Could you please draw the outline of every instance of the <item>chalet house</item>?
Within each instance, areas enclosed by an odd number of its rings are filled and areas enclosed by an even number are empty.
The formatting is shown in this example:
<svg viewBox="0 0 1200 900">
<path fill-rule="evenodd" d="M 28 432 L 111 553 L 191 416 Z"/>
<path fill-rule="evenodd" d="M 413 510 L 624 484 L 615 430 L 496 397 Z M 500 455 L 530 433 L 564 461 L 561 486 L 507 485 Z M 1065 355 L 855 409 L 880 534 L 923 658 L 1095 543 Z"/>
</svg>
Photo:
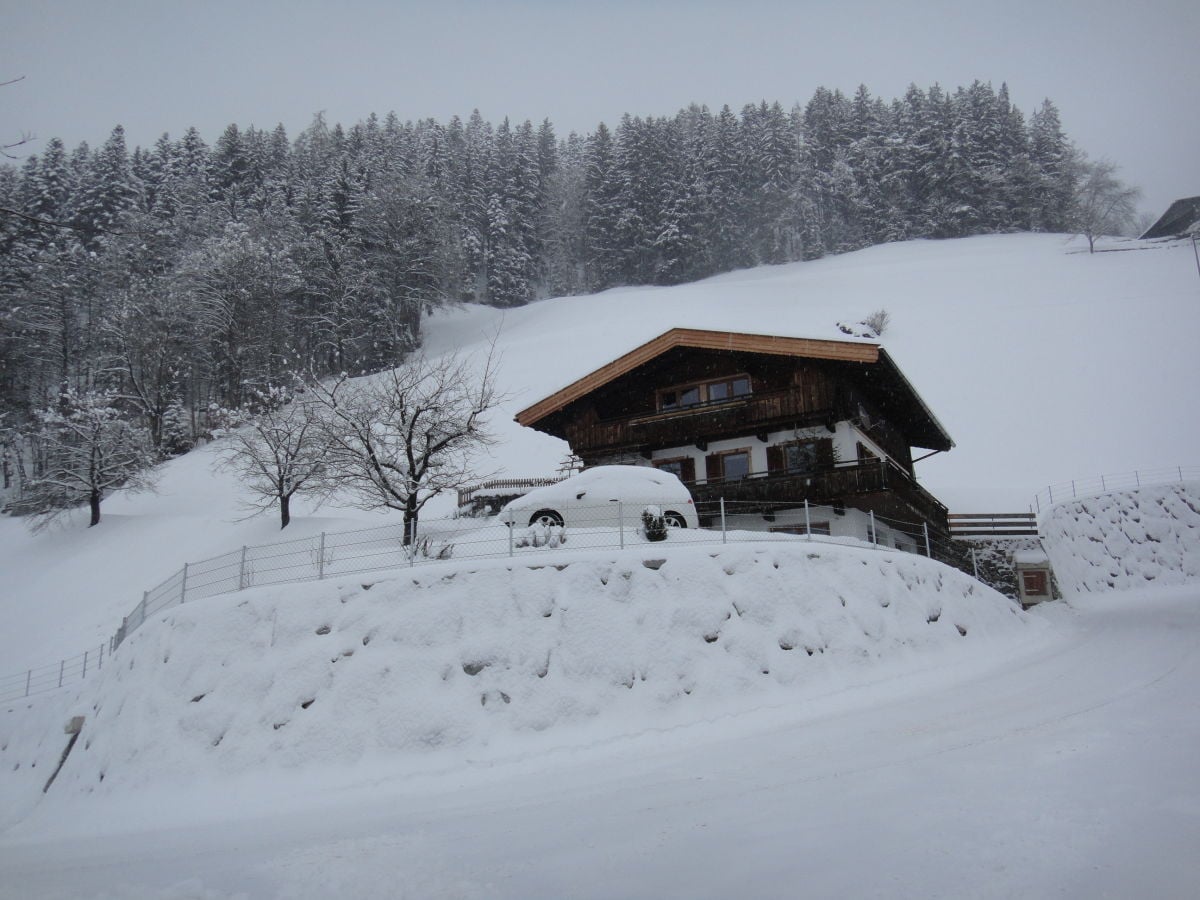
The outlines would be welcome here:
<svg viewBox="0 0 1200 900">
<path fill-rule="evenodd" d="M 1151 239 L 1181 237 L 1186 236 L 1193 225 L 1200 224 L 1200 196 L 1176 200 L 1168 209 L 1146 232 L 1141 235 L 1141 239 Z"/>
<path fill-rule="evenodd" d="M 915 480 L 912 448 L 949 451 L 953 441 L 882 347 L 863 341 L 821 340 L 677 328 L 663 334 L 518 413 L 516 422 L 566 440 L 586 466 L 618 463 L 652 465 L 675 472 L 690 488 L 703 518 L 711 520 L 721 499 L 735 520 L 730 527 L 796 532 L 863 534 L 863 521 L 873 513 L 872 524 L 894 519 L 908 527 L 877 526 L 880 542 L 922 553 L 925 529 L 940 539 L 948 538 L 947 509 Z"/>
</svg>

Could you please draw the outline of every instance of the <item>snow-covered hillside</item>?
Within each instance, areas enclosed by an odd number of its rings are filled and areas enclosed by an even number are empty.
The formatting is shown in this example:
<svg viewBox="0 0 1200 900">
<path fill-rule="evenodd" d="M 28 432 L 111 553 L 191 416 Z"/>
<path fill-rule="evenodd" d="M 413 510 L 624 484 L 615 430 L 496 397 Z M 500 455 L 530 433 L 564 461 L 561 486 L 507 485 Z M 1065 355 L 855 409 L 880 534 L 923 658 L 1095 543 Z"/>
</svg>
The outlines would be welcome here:
<svg viewBox="0 0 1200 900">
<path fill-rule="evenodd" d="M 61 691 L 0 708 L 0 897 L 497 897 L 792 896 L 799 887 L 812 896 L 1192 896 L 1198 878 L 1195 681 L 1200 675 L 1200 614 L 1194 587 L 1088 597 L 1086 606 L 1050 603 L 1026 613 L 963 574 L 917 556 L 798 541 L 704 546 L 679 542 L 619 551 L 545 550 L 541 567 L 527 559 L 468 560 L 211 598 L 166 610 L 133 634 L 97 675 Z M 1083 474 L 1192 460 L 1200 423 L 1179 412 L 1178 387 L 1197 381 L 1191 343 L 1200 323 L 1191 247 L 1131 244 L 1093 257 L 1059 236 L 1013 236 L 891 245 L 816 262 L 739 272 L 687 287 L 612 291 L 596 297 L 549 300 L 509 312 L 469 307 L 437 314 L 427 323 L 426 352 L 480 352 L 495 339 L 507 399 L 492 421 L 500 439 L 479 471 L 529 477 L 554 472 L 566 447 L 511 422 L 513 412 L 674 325 L 840 338 L 836 325 L 886 307 L 893 323 L 881 340 L 958 443 L 955 450 L 918 464 L 924 483 L 957 511 L 1023 510 L 1039 486 Z M 285 536 L 271 517 L 246 520 L 217 443 L 162 466 L 159 493 L 109 498 L 99 528 L 73 521 L 34 536 L 18 520 L 0 520 L 0 675 L 101 644 L 146 590 L 187 562 L 257 543 L 392 521 L 348 507 L 297 505 Z M 51 790 L 42 793 L 69 740 L 62 728 L 77 715 L 84 726 Z M 1108 532 L 1106 506 L 1087 533 Z M 449 514 L 450 498 L 426 513 Z"/>
<path fill-rule="evenodd" d="M 672 723 L 692 722 L 767 700 L 792 699 L 892 675 L 958 654 L 1029 641 L 1040 629 L 1012 602 L 958 571 L 919 556 L 799 542 L 721 547 L 656 546 L 654 550 L 555 554 L 531 562 L 452 563 L 380 577 L 255 590 L 172 608 L 131 635 L 110 667 L 66 697 L 47 698 L 0 718 L 0 775 L 10 817 L 40 794 L 63 749 L 62 722 L 84 715 L 86 732 L 52 789 L 57 804 L 81 795 L 108 795 L 196 777 L 228 777 L 266 768 L 355 763 L 379 755 L 402 767 L 429 753 L 475 754 L 496 743 L 544 732 L 553 747 L 562 729 L 592 720 L 592 728 L 614 736 Z"/>
<path fill-rule="evenodd" d="M 1177 390 L 1199 378 L 1192 343 L 1200 328 L 1200 286 L 1189 244 L 1122 242 L 1118 252 L 1087 254 L 1084 242 L 1059 235 L 1013 235 L 893 244 L 811 262 L 747 270 L 680 287 L 620 289 L 589 297 L 551 299 L 510 311 L 470 306 L 433 315 L 426 324 L 425 345 L 430 355 L 453 350 L 481 353 L 493 338 L 501 355 L 500 389 L 509 396 L 491 419 L 500 440 L 478 464 L 481 475 L 540 476 L 556 472 L 567 445 L 512 422 L 513 413 L 672 326 L 706 327 L 844 339 L 836 326 L 886 307 L 893 321 L 881 340 L 958 444 L 953 450 L 918 463 L 918 476 L 954 512 L 1024 510 L 1042 485 L 1091 474 L 1191 462 L 1200 440 L 1200 418 L 1180 414 Z M 108 498 L 102 526 L 29 534 L 21 521 L 0 517 L 0 615 L 7 626 L 0 640 L 0 675 L 51 662 L 104 643 L 146 590 L 178 571 L 182 564 L 250 545 L 389 521 L 350 507 L 296 505 L 292 526 L 281 536 L 271 515 L 245 520 L 235 476 L 220 467 L 220 446 L 210 446 L 163 465 L 158 494 Z M 448 515 L 453 497 L 430 503 L 427 516 Z"/>
<path fill-rule="evenodd" d="M 1051 508 L 1040 520 L 1040 532 L 1061 590 L 1075 592 L 1106 592 L 1136 589 L 1150 584 L 1177 585 L 1200 581 L 1200 482 L 1186 482 L 1179 484 L 1152 486 L 1068 501 Z"/>
<path fill-rule="evenodd" d="M 1088 254 L 1084 242 L 1059 235 L 1022 235 L 889 244 L 822 260 L 736 272 L 680 287 L 620 289 L 589 297 L 554 299 L 507 311 L 472 307 L 436 315 L 428 323 L 426 344 L 431 353 L 456 348 L 479 349 L 494 335 L 503 354 L 502 380 L 512 396 L 495 418 L 502 437 L 494 463 L 513 477 L 552 473 L 566 451 L 566 444 L 511 423 L 511 414 L 672 327 L 692 327 L 845 340 L 836 323 L 856 321 L 883 307 L 892 319 L 880 340 L 956 442 L 956 448 L 917 464 L 923 484 L 955 512 L 1023 511 L 1044 485 L 1087 475 L 1191 463 L 1200 442 L 1200 418 L 1180 414 L 1180 393 L 1200 379 L 1193 343 L 1200 330 L 1200 282 L 1189 242 L 1107 244 L 1119 252 Z"/>
</svg>

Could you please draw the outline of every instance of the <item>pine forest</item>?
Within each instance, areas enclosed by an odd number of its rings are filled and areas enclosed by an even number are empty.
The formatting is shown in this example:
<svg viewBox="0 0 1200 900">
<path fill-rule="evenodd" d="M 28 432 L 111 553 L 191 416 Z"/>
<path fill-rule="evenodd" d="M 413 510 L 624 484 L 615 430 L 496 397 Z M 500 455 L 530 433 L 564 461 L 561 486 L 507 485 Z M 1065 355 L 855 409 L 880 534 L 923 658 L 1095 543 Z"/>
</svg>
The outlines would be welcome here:
<svg viewBox="0 0 1200 900">
<path fill-rule="evenodd" d="M 819 87 L 806 104 L 752 103 L 738 113 L 695 105 L 661 119 L 626 116 L 614 127 L 559 137 L 549 121 L 493 124 L 476 114 L 446 123 L 371 117 L 346 129 L 319 116 L 300 135 L 231 125 L 210 144 L 195 129 L 130 150 L 121 126 L 100 146 L 69 149 L 55 138 L 0 169 L 0 422 L 9 448 L 39 420 L 87 409 L 136 430 L 159 457 L 179 452 L 291 376 L 373 372 L 395 364 L 420 344 L 422 314 L 442 304 L 469 300 L 506 308 L 549 296 L 592 292 L 619 285 L 675 284 L 742 267 L 811 259 L 883 242 L 995 232 L 1071 230 L 1080 158 L 1049 100 L 1027 118 L 1011 104 L 1006 88 L 978 82 L 953 90 L 912 88 L 890 103 L 861 88 L 852 96 Z"/>
</svg>

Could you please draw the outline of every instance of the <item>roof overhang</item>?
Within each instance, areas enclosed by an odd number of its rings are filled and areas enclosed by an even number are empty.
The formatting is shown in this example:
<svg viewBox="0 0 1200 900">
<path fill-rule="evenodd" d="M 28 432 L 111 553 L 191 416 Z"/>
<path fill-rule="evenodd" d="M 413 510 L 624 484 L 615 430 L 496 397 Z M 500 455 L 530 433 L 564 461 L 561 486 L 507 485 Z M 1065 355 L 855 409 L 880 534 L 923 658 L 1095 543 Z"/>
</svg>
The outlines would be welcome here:
<svg viewBox="0 0 1200 900">
<path fill-rule="evenodd" d="M 536 428 L 542 420 L 561 411 L 574 402 L 672 349 L 679 347 L 770 355 L 876 365 L 899 386 L 907 401 L 927 419 L 924 431 L 933 433 L 923 445 L 935 449 L 948 449 L 954 445 L 952 440 L 894 362 L 878 344 L 862 341 L 843 341 L 680 328 L 674 328 L 643 344 L 516 414 L 515 419 L 520 425 Z"/>
<path fill-rule="evenodd" d="M 878 345 L 862 342 L 835 341 L 689 329 L 674 328 L 640 346 L 516 414 L 515 419 L 522 426 L 532 427 L 543 418 L 561 410 L 578 399 L 675 347 L 681 347 L 769 354 L 820 359 L 873 363 L 878 361 L 880 350 Z"/>
</svg>

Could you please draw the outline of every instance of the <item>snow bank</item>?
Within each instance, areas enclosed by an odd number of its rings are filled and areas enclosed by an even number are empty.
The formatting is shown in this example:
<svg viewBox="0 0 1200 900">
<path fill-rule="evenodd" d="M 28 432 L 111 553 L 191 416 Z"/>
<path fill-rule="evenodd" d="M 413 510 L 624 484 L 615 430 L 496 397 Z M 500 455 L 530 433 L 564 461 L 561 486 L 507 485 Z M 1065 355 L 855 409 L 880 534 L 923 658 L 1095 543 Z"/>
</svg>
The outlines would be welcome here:
<svg viewBox="0 0 1200 900">
<path fill-rule="evenodd" d="M 35 804 L 65 745 L 63 727 L 71 716 L 86 715 L 82 735 L 49 793 L 66 801 L 81 794 L 127 791 L 147 783 L 244 776 L 269 768 L 348 763 L 386 757 L 396 765 L 448 751 L 476 754 L 495 744 L 590 722 L 608 737 L 709 717 L 784 693 L 791 698 L 931 664 L 940 652 L 975 652 L 989 640 L 1024 638 L 1037 623 L 1005 598 L 955 570 L 915 555 L 804 543 L 776 543 L 550 555 L 543 564 L 507 561 L 449 563 L 383 577 L 259 589 L 169 610 L 134 634 L 94 682 L 36 704 L 12 707 L 0 715 L 0 806 L 9 822 Z"/>
<path fill-rule="evenodd" d="M 1063 593 L 1126 590 L 1146 586 L 1148 582 L 1164 585 L 1177 585 L 1200 580 L 1200 482 L 1185 482 L 1101 495 L 1056 505 L 1043 516 L 1039 529 L 1057 579 Z"/>
</svg>

